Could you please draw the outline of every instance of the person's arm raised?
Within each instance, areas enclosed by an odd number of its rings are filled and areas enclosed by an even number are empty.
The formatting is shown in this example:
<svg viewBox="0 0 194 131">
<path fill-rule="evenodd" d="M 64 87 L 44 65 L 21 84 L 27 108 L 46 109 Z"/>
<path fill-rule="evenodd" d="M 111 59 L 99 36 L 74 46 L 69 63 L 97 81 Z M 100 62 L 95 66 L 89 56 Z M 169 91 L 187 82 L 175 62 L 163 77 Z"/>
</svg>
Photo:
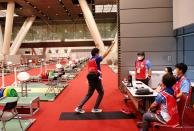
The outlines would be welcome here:
<svg viewBox="0 0 194 131">
<path fill-rule="evenodd" d="M 103 59 L 109 54 L 113 47 L 115 43 L 114 41 L 111 45 L 105 52 L 102 56 Z"/>
</svg>

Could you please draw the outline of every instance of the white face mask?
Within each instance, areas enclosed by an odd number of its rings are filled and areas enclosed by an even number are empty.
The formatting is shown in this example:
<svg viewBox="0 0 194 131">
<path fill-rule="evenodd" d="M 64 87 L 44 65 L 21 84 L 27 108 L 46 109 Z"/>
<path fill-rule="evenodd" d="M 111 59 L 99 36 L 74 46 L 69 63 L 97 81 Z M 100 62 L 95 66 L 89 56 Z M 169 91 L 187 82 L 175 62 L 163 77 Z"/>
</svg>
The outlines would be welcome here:
<svg viewBox="0 0 194 131">
<path fill-rule="evenodd" d="M 176 69 L 173 70 L 173 75 L 176 77 L 177 76 L 176 71 Z"/>
<path fill-rule="evenodd" d="M 140 61 L 143 60 L 144 57 L 140 56 L 139 56 L 136 58 Z"/>
</svg>

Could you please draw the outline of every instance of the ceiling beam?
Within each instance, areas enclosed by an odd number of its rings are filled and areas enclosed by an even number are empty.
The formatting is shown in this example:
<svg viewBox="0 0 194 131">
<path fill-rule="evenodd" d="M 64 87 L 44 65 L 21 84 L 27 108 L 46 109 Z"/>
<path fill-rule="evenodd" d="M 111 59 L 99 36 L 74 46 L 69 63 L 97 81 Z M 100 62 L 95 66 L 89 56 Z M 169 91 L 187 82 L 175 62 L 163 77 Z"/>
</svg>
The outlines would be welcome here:
<svg viewBox="0 0 194 131">
<path fill-rule="evenodd" d="M 20 48 L 43 48 L 47 47 L 47 48 L 51 47 L 49 48 L 54 47 L 86 47 L 91 46 L 89 47 L 94 47 L 95 45 L 93 41 L 76 41 L 74 42 L 47 42 L 31 43 L 23 43 Z M 104 41 L 105 46 L 107 46 L 111 45 L 112 41 L 112 40 L 108 41 Z"/>
</svg>

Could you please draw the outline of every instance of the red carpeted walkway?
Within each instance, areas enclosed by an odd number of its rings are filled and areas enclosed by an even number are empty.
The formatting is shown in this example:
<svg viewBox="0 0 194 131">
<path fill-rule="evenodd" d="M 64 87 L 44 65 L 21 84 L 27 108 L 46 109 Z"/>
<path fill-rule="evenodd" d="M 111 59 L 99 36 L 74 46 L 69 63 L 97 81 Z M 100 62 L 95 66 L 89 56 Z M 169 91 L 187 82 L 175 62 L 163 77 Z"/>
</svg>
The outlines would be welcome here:
<svg viewBox="0 0 194 131">
<path fill-rule="evenodd" d="M 60 121 L 59 118 L 61 112 L 72 112 L 75 110 L 74 109 L 87 92 L 87 83 L 86 76 L 87 72 L 86 67 L 84 70 L 80 72 L 80 73 L 76 79 L 69 82 L 69 86 L 62 93 L 54 102 L 41 102 L 41 108 L 39 112 L 34 116 L 37 120 L 30 128 L 29 130 L 32 131 L 137 131 L 136 124 L 137 120 L 133 119 L 127 120 L 98 120 L 64 121 Z M 103 82 L 105 93 L 105 95 L 102 103 L 101 104 L 101 108 L 106 112 L 115 111 L 119 111 L 123 105 L 123 98 L 121 94 L 118 89 L 117 79 L 117 75 L 112 72 L 108 67 L 109 66 L 104 66 L 102 67 L 103 77 Z M 84 109 L 88 112 L 91 110 L 95 102 L 96 98 L 96 92 L 95 94 L 89 102 L 85 105 Z"/>
</svg>

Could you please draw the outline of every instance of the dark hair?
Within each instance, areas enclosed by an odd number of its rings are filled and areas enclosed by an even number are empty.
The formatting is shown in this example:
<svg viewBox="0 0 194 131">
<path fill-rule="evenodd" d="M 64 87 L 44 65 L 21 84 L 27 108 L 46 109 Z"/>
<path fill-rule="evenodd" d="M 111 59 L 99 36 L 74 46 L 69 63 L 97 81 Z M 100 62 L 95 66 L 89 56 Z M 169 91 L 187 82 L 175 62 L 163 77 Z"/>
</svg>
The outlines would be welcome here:
<svg viewBox="0 0 194 131">
<path fill-rule="evenodd" d="M 173 71 L 171 67 L 166 67 L 166 68 L 168 72 L 168 73 L 173 74 Z"/>
<path fill-rule="evenodd" d="M 91 55 L 94 56 L 99 53 L 99 49 L 97 48 L 93 48 L 91 51 Z"/>
<path fill-rule="evenodd" d="M 183 74 L 185 74 L 188 68 L 186 64 L 182 63 L 179 63 L 175 65 L 175 67 L 182 71 Z"/>
<path fill-rule="evenodd" d="M 138 51 L 137 56 L 144 56 L 145 58 L 145 52 L 139 52 Z"/>
<path fill-rule="evenodd" d="M 172 74 L 168 73 L 164 75 L 162 79 L 163 84 L 167 87 L 171 87 L 176 83 L 176 79 Z"/>
</svg>

